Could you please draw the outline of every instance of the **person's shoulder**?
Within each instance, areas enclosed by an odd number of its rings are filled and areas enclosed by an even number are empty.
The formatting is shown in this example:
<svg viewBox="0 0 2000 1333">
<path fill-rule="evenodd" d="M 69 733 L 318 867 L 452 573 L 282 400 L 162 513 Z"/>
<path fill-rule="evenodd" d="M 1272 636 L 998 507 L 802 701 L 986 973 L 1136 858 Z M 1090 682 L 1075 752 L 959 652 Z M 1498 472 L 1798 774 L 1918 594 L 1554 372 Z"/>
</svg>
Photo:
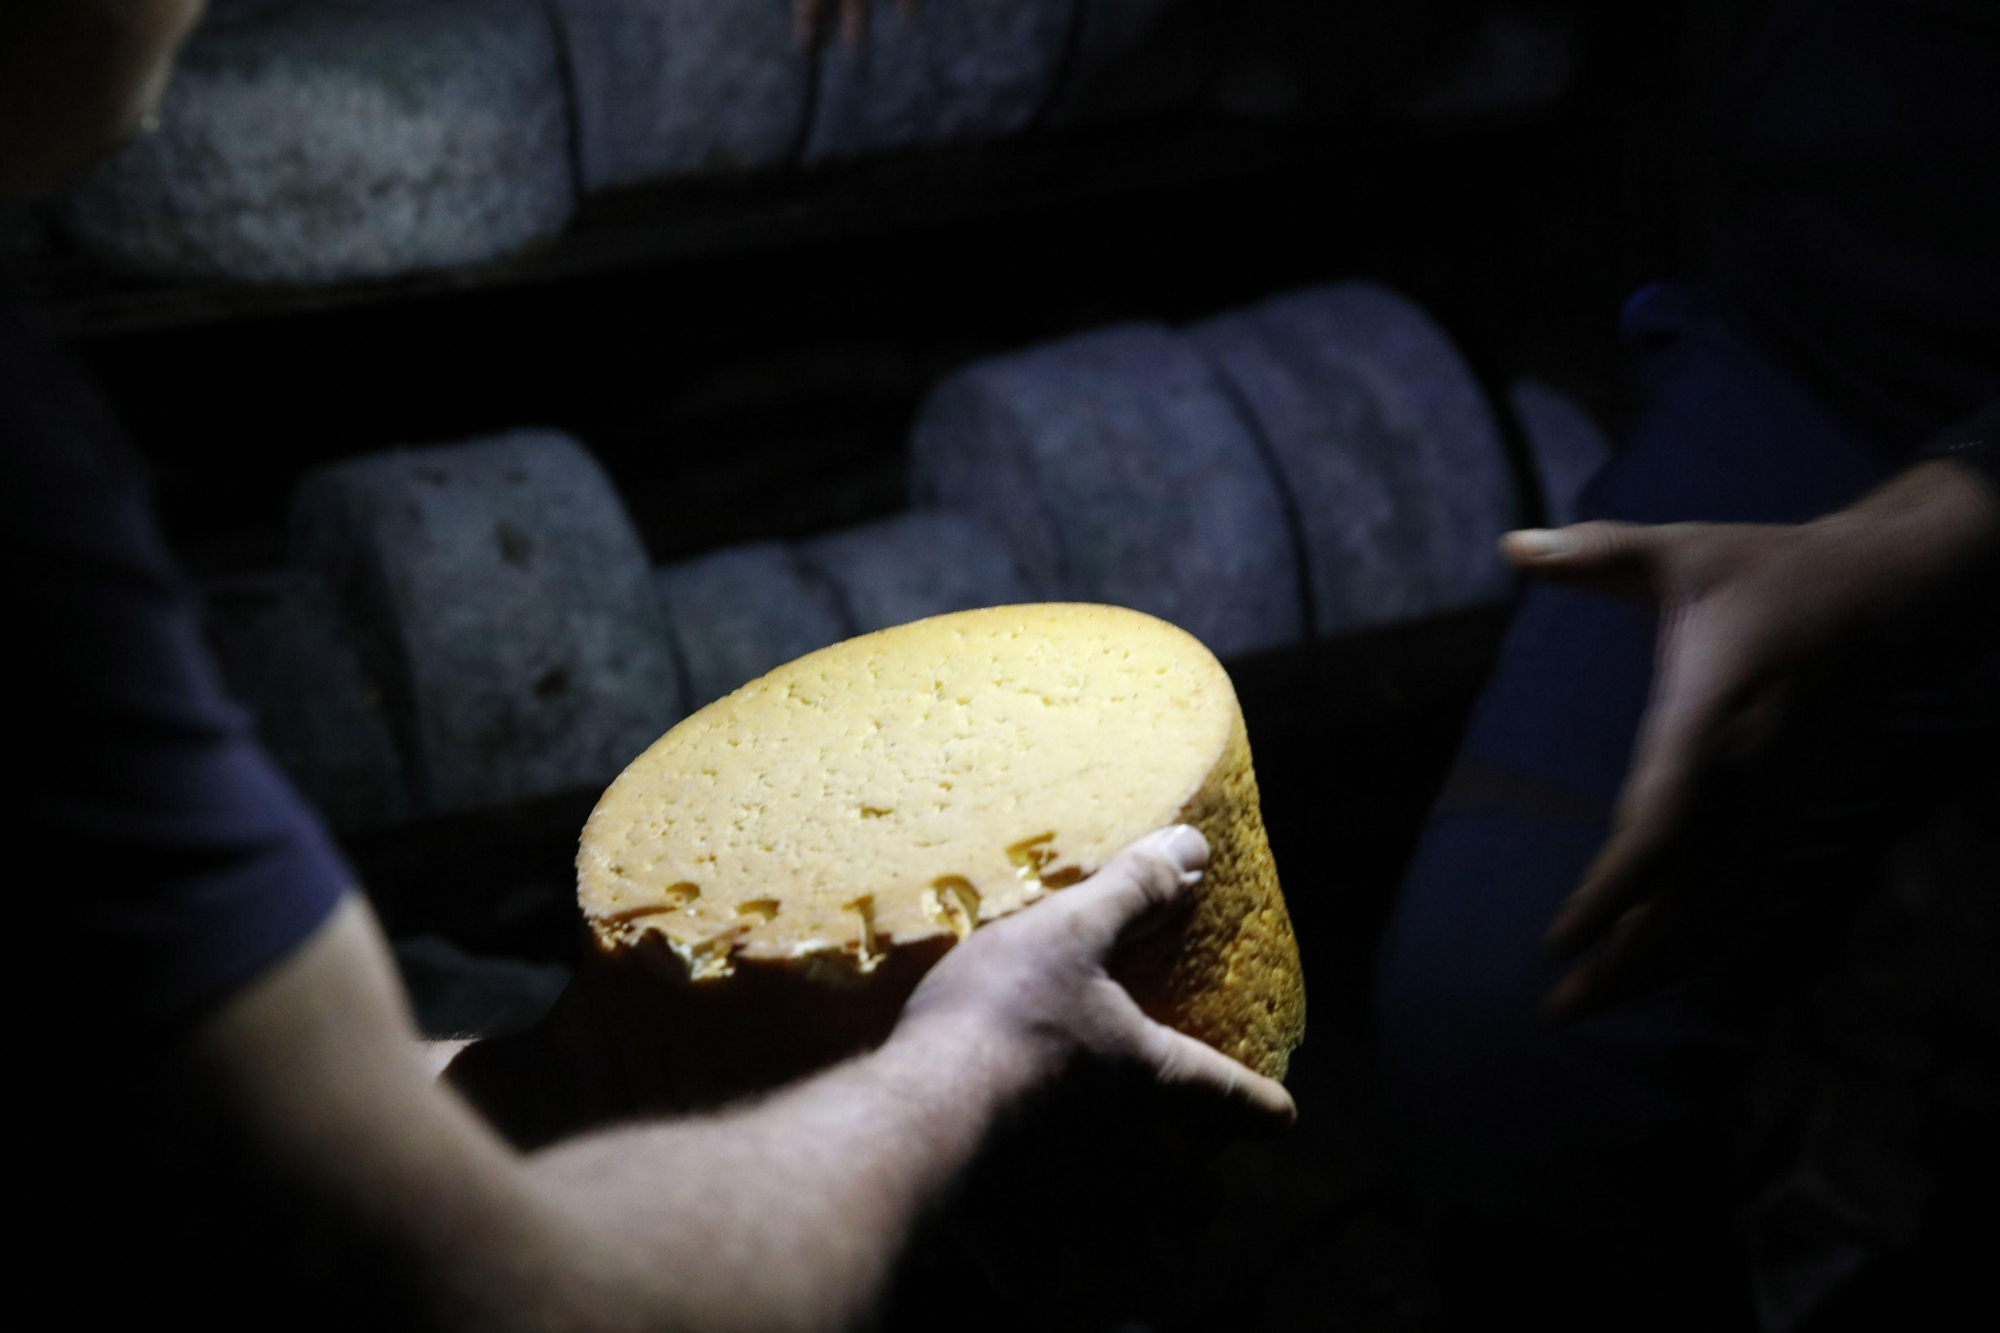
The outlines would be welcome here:
<svg viewBox="0 0 2000 1333">
<path fill-rule="evenodd" d="M 0 476 L 4 476 L 5 504 L 28 520 L 57 493 L 80 491 L 144 491 L 144 469 L 126 442 L 115 413 L 74 359 L 28 307 L 0 298 Z"/>
<path fill-rule="evenodd" d="M 109 575 L 117 582 L 164 591 L 174 587 L 173 567 L 152 517 L 149 479 L 143 463 L 127 441 L 116 413 L 67 350 L 37 320 L 31 310 L 0 300 L 0 549 L 5 581 L 15 594 L 56 593 L 55 585 L 88 576 L 95 584 Z"/>
</svg>

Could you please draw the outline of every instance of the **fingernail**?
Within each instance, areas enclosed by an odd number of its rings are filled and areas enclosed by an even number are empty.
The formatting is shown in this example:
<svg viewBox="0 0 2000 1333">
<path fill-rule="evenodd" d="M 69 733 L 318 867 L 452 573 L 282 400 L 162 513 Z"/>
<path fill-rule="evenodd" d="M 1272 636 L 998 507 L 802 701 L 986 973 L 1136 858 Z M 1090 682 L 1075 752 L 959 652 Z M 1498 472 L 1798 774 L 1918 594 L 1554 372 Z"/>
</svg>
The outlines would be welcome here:
<svg viewBox="0 0 2000 1333">
<path fill-rule="evenodd" d="M 1508 539 L 1516 554 L 1538 559 L 1557 558 L 1571 554 L 1574 549 L 1574 542 L 1565 534 L 1557 530 L 1539 529 L 1516 530 L 1508 535 Z"/>
<path fill-rule="evenodd" d="M 1191 884 L 1208 862 L 1210 849 L 1207 840 L 1197 829 L 1187 825 L 1180 825 L 1170 829 L 1163 843 L 1163 849 L 1182 870 L 1182 884 Z"/>
</svg>

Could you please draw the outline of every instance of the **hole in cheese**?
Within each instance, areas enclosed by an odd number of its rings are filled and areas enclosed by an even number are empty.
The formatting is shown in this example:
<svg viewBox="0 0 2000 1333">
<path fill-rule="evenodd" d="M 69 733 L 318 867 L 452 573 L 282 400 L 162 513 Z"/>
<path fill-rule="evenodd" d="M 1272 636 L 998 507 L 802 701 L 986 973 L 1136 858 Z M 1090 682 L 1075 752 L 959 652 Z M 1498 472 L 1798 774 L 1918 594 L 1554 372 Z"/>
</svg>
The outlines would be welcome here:
<svg viewBox="0 0 2000 1333">
<path fill-rule="evenodd" d="M 925 912 L 933 920 L 951 930 L 955 937 L 962 940 L 976 928 L 979 922 L 980 895 L 975 887 L 964 876 L 948 875 L 937 878 L 921 898 Z"/>
</svg>

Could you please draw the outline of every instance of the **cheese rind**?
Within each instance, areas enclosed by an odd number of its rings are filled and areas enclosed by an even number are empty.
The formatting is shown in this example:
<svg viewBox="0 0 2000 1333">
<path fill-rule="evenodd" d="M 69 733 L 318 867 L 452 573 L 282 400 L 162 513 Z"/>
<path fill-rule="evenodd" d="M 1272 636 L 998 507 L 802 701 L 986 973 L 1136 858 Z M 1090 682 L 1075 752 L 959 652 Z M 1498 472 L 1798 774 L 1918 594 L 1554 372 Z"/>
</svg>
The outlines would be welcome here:
<svg viewBox="0 0 2000 1333">
<path fill-rule="evenodd" d="M 829 1049 L 879 1039 L 921 972 L 970 931 L 1085 878 L 1141 833 L 1181 820 L 1199 826 L 1211 843 L 1211 862 L 1192 910 L 1169 942 L 1120 974 L 1150 1013 L 1266 1073 L 1279 1074 L 1303 1033 L 1304 1001 L 1297 951 L 1264 834 L 1244 724 L 1225 670 L 1191 635 L 1142 613 L 1112 607 L 1046 603 L 944 615 L 853 639 L 788 663 L 685 720 L 640 756 L 608 789 L 586 826 L 578 856 L 579 898 L 600 958 L 630 982 L 613 988 L 641 1004 L 713 1057 L 691 1028 L 721 1023 L 754 1044 L 792 1017 L 786 1043 L 823 1029 Z"/>
</svg>

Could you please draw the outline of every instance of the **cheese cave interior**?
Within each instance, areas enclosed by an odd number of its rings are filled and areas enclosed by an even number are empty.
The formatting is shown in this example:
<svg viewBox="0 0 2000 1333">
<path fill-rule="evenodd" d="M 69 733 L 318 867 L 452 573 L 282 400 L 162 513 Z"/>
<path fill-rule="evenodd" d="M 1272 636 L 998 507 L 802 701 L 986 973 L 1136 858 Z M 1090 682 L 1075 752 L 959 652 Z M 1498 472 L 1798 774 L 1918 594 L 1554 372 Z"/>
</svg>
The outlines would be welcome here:
<svg viewBox="0 0 2000 1333">
<path fill-rule="evenodd" d="M 1284 1080 L 1297 1123 L 1247 1135 L 1114 1060 L 1017 1109 L 912 1224 L 868 1306 L 810 1326 L 1395 1333 L 1530 1326 L 1812 1333 L 1936 1325 L 1981 1300 L 2000 1092 L 2000 883 L 1991 759 L 2000 698 L 1987 527 L 2000 528 L 2000 11 L 1985 3 L 1503 0 L 704 0 L 210 0 L 137 137 L 75 178 L 0 203 L 0 300 L 108 404 L 222 687 L 378 918 L 421 1035 L 470 1046 L 445 1077 L 524 1155 L 633 1112 L 569 1102 L 514 1066 L 614 954 L 620 1050 L 674 1024 L 716 1024 L 769 1088 L 880 1044 L 927 967 L 1030 903 L 1061 897 L 1159 822 L 1202 828 L 1214 891 L 1259 923 L 1199 965 L 1235 1008 L 1171 990 L 1194 963 L 1125 961 L 1144 1010 Z M 1073 631 L 1197 680 L 1138 725 L 1041 714 L 1103 688 L 1121 705 L 1155 686 L 1002 654 L 961 690 L 951 652 L 896 626 L 1035 603 L 1106 603 L 1179 628 Z M 932 748 L 863 772 L 827 700 L 837 644 L 879 632 L 924 654 L 921 719 L 872 701 L 867 728 Z M 783 821 L 853 820 L 811 847 L 930 846 L 909 775 L 943 821 L 1016 782 L 1021 824 L 977 827 L 988 869 L 912 854 L 904 898 L 849 862 L 821 875 Z M 768 892 L 659 832 L 668 816 L 727 824 L 699 770 L 772 856 Z M 704 1114 L 721 1035 L 675 1047 L 684 1062 L 646 1114 Z M 1860 595 L 1841 603 L 1839 532 L 1881 519 Z M 714 984 L 752 998 L 661 1018 L 636 993 Z M 220 1202 L 181 1182 L 172 1213 L 198 1234 Z M 903 668 L 884 647 L 849 654 L 871 690 Z"/>
</svg>

